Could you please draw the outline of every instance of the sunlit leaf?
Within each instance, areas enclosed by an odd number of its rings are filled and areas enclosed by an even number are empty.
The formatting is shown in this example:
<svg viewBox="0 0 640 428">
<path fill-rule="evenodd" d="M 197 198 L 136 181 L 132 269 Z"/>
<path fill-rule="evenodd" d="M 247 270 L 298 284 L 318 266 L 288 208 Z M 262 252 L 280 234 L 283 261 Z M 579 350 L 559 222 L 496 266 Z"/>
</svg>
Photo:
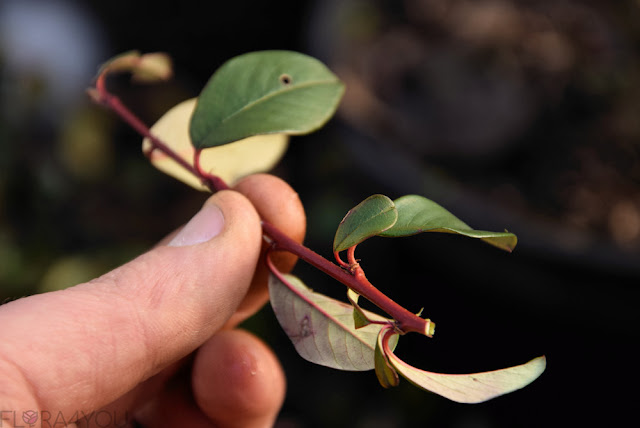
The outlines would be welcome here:
<svg viewBox="0 0 640 428">
<path fill-rule="evenodd" d="M 480 403 L 525 387 L 539 377 L 546 368 L 546 360 L 544 356 L 538 357 L 524 364 L 499 370 L 469 374 L 444 374 L 430 372 L 418 369 L 406 363 L 400 359 L 390 350 L 384 351 L 390 365 L 402 376 L 418 387 L 435 393 L 454 401 L 462 403 Z"/>
<path fill-rule="evenodd" d="M 406 195 L 393 201 L 398 212 L 398 218 L 394 225 L 380 234 L 380 236 L 393 237 L 409 236 L 423 232 L 441 232 L 458 234 L 474 238 L 478 238 L 501 249 L 512 251 L 517 243 L 517 238 L 514 234 L 506 232 L 492 232 L 475 230 L 433 201 L 418 195 Z"/>
<path fill-rule="evenodd" d="M 384 328 L 379 332 L 375 350 L 375 373 L 381 385 L 385 388 L 396 386 L 399 384 L 399 378 L 397 373 L 393 367 L 391 366 L 387 357 L 384 352 L 383 337 L 391 332 L 388 328 Z M 396 333 L 391 337 L 398 337 Z"/>
<path fill-rule="evenodd" d="M 271 273 L 269 281 L 269 290 L 272 308 L 280 324 L 293 343 L 298 353 L 305 359 L 314 363 L 338 369 L 357 371 L 371 370 L 375 367 L 374 352 L 378 333 L 383 325 L 373 324 L 357 329 L 353 326 L 353 306 L 312 291 L 299 279 L 291 275 L 278 275 Z M 379 322 L 387 319 L 365 310 L 366 317 Z M 389 346 L 395 346 L 394 342 Z"/>
<path fill-rule="evenodd" d="M 220 177 L 229 184 L 244 176 L 254 173 L 268 171 L 279 161 L 286 151 L 288 136 L 281 134 L 270 134 L 251 137 L 225 146 L 209 148 L 202 151 L 200 162 L 202 169 Z M 190 141 L 188 129 L 190 120 L 196 104 L 195 98 L 183 102 L 172 108 L 156 122 L 151 129 L 151 133 L 159 138 L 188 163 L 193 165 L 194 148 Z M 156 150 L 151 153 L 150 160 L 155 167 L 197 189 L 207 191 L 206 187 L 201 184 L 200 180 L 162 152 Z M 143 151 L 147 152 L 151 147 L 151 140 L 144 138 L 143 143 Z"/>
<path fill-rule="evenodd" d="M 353 208 L 347 213 L 339 225 L 334 238 L 333 248 L 336 253 L 347 249 L 373 236 L 377 235 L 393 226 L 397 219 L 398 215 L 393 201 L 386 196 L 377 194 L 369 197 Z"/>
<path fill-rule="evenodd" d="M 316 130 L 326 123 L 334 113 L 344 90 L 344 85 L 326 66 L 316 59 L 299 53 L 287 51 L 260 51 L 242 55 L 229 60 L 216 71 L 200 94 L 191 125 L 190 134 L 195 147 L 201 148 L 221 145 L 258 134 L 285 133 L 291 135 L 305 134 Z"/>
</svg>

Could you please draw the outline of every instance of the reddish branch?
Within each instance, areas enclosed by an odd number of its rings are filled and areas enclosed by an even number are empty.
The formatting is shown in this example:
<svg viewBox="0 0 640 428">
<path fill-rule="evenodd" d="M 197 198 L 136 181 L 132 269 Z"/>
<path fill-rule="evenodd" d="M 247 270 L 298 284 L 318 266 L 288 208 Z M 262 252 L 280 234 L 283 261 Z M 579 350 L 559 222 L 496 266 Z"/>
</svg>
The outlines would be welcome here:
<svg viewBox="0 0 640 428">
<path fill-rule="evenodd" d="M 336 259 L 341 266 L 335 264 L 303 245 L 293 240 L 271 224 L 263 220 L 262 224 L 263 232 L 273 244 L 275 250 L 288 251 L 342 283 L 386 312 L 394 321 L 395 330 L 400 333 L 416 332 L 430 337 L 431 322 L 409 311 L 392 300 L 369 282 L 354 256 L 355 247 L 349 249 L 347 254 L 348 263 L 343 262 L 336 253 Z M 220 178 L 202 170 L 199 161 L 202 149 L 197 149 L 194 154 L 194 165 L 190 164 L 150 132 L 149 128 L 114 95 L 107 91 L 105 81 L 108 72 L 104 72 L 97 77 L 95 88 L 90 93 L 94 101 L 111 109 L 144 138 L 148 138 L 152 146 L 151 150 L 146 153 L 148 157 L 155 150 L 159 150 L 176 162 L 192 174 L 200 179 L 204 185 L 213 192 L 231 188 Z"/>
</svg>

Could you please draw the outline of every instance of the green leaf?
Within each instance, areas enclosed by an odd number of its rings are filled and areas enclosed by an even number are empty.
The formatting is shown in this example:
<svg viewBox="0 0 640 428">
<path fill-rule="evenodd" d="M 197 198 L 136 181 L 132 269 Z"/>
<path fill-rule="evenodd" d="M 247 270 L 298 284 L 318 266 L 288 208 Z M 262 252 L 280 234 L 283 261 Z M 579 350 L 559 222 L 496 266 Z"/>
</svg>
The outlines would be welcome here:
<svg viewBox="0 0 640 428">
<path fill-rule="evenodd" d="M 525 387 L 541 375 L 546 368 L 546 360 L 544 356 L 538 357 L 524 364 L 499 370 L 470 374 L 444 374 L 425 371 L 413 367 L 401 360 L 390 350 L 386 350 L 385 354 L 390 365 L 402 376 L 418 387 L 435 393 L 454 401 L 462 403 L 480 403 Z"/>
<path fill-rule="evenodd" d="M 375 368 L 374 355 L 377 335 L 384 325 L 373 324 L 357 329 L 353 326 L 353 306 L 312 291 L 299 279 L 291 275 L 276 275 L 272 273 L 269 279 L 269 290 L 272 308 L 280 324 L 293 343 L 298 353 L 305 359 L 314 363 L 342 370 L 362 371 Z M 370 319 L 380 321 L 389 321 L 385 318 L 365 310 L 366 316 Z"/>
<path fill-rule="evenodd" d="M 397 337 L 399 335 L 391 333 L 390 328 L 383 328 L 378 335 L 375 351 L 375 373 L 381 385 L 385 388 L 393 387 L 399 385 L 399 378 L 397 373 L 390 363 L 384 352 L 383 341 L 388 334 L 393 334 L 392 339 Z"/>
<path fill-rule="evenodd" d="M 221 178 L 230 185 L 246 175 L 271 170 L 284 154 L 288 145 L 288 136 L 281 134 L 272 134 L 249 137 L 224 146 L 208 148 L 203 150 L 200 157 L 200 168 Z M 170 109 L 150 128 L 151 134 L 161 139 L 168 147 L 189 164 L 193 165 L 195 151 L 189 136 L 189 123 L 196 104 L 197 99 L 193 98 L 182 102 Z M 152 164 L 161 171 L 199 190 L 210 191 L 207 187 L 202 184 L 201 180 L 171 158 L 159 150 L 153 150 L 148 157 Z M 148 138 L 144 138 L 142 147 L 145 153 L 150 151 L 152 144 Z"/>
<path fill-rule="evenodd" d="M 358 304 L 358 302 L 360 295 L 355 292 L 352 289 L 348 289 L 347 296 L 350 302 L 353 307 L 353 315 L 354 325 L 356 329 L 358 329 L 368 325 L 371 323 L 364 312 L 364 311 Z"/>
<path fill-rule="evenodd" d="M 193 144 L 196 148 L 213 147 L 260 134 L 280 133 L 299 135 L 312 132 L 324 125 L 335 112 L 344 91 L 344 85 L 325 65 L 313 58 L 296 52 L 286 51 L 259 51 L 238 56 L 226 62 L 213 75 L 198 98 L 198 103 L 191 122 L 190 133 Z"/>
<path fill-rule="evenodd" d="M 369 238 L 377 235 L 393 226 L 398 218 L 398 213 L 392 200 L 383 195 L 378 194 L 371 196 L 350 210 L 345 216 L 341 222 L 335 234 L 333 246 L 334 252 L 340 252 L 360 243 Z"/>
<path fill-rule="evenodd" d="M 517 238 L 514 234 L 506 232 L 492 232 L 475 230 L 433 201 L 418 195 L 406 195 L 393 201 L 398 212 L 398 219 L 392 227 L 380 234 L 380 236 L 391 237 L 399 237 L 412 235 L 424 232 L 439 232 L 452 233 L 480 239 L 499 248 L 511 252 L 517 244 Z"/>
</svg>

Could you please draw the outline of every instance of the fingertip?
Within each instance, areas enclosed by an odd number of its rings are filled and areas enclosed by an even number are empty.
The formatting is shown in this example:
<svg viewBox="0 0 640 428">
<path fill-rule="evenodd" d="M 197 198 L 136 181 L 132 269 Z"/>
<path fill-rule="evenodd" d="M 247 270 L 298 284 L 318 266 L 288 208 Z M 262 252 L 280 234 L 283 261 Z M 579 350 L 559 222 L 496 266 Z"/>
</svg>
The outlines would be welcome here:
<svg viewBox="0 0 640 428">
<path fill-rule="evenodd" d="M 244 230 L 249 237 L 248 239 L 255 239 L 256 235 L 261 235 L 260 226 L 260 217 L 251 201 L 239 193 L 234 191 L 224 190 L 213 195 L 205 202 L 204 207 L 214 204 L 219 207 L 223 214 L 225 227 L 222 233 L 234 233 L 239 234 Z"/>
<path fill-rule="evenodd" d="M 254 174 L 244 178 L 235 185 L 234 189 L 245 196 L 251 201 L 261 217 L 283 231 L 291 238 L 299 242 L 303 241 L 306 231 L 306 217 L 303 205 L 297 192 L 285 181 L 278 177 L 268 174 Z"/>
<path fill-rule="evenodd" d="M 306 232 L 306 217 L 303 206 L 298 194 L 283 180 L 275 176 L 267 174 L 256 174 L 246 177 L 237 183 L 234 189 L 245 196 L 251 202 L 262 219 L 270 223 L 296 241 L 302 243 Z M 232 326 L 236 325 L 253 314 L 268 300 L 267 281 L 269 272 L 265 263 L 261 262 L 258 266 L 252 282 L 252 286 L 241 305 L 230 321 L 228 325 Z M 297 260 L 296 256 L 287 252 L 275 252 L 272 256 L 273 263 L 281 272 L 289 272 L 294 266 Z"/>
<path fill-rule="evenodd" d="M 192 374 L 192 384 L 195 401 L 203 412 L 214 422 L 224 427 L 259 427 L 272 426 L 283 403 L 286 389 L 285 377 L 281 366 L 273 352 L 258 338 L 244 330 L 227 330 L 217 334 L 201 347 L 195 359 Z"/>
</svg>

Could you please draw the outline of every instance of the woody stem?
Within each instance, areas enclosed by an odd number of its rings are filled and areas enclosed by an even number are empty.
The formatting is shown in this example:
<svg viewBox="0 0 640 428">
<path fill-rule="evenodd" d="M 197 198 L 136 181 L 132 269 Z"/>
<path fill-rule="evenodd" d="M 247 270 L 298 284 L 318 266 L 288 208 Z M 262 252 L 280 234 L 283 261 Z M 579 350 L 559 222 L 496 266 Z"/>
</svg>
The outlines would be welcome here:
<svg viewBox="0 0 640 428">
<path fill-rule="evenodd" d="M 373 303 L 394 319 L 396 328 L 400 333 L 417 332 L 430 337 L 429 330 L 430 321 L 421 318 L 398 304 L 381 292 L 366 279 L 362 270 L 355 261 L 354 252 L 355 247 L 348 251 L 349 264 L 343 262 L 336 256 L 342 267 L 335 264 L 303 245 L 291 239 L 269 222 L 262 220 L 263 233 L 274 243 L 276 250 L 287 251 L 297 256 L 345 285 Z M 175 152 L 166 144 L 157 137 L 152 134 L 148 127 L 115 96 L 107 91 L 105 81 L 105 72 L 97 77 L 95 89 L 92 93 L 93 100 L 111 109 L 136 131 L 151 142 L 152 148 L 147 155 L 157 149 L 177 163 L 196 177 L 209 189 L 213 192 L 230 188 L 224 180 L 202 169 L 200 163 L 202 149 L 196 149 L 194 153 L 193 165 Z M 353 273 L 348 272 L 344 269 L 345 265 L 353 267 Z"/>
</svg>

